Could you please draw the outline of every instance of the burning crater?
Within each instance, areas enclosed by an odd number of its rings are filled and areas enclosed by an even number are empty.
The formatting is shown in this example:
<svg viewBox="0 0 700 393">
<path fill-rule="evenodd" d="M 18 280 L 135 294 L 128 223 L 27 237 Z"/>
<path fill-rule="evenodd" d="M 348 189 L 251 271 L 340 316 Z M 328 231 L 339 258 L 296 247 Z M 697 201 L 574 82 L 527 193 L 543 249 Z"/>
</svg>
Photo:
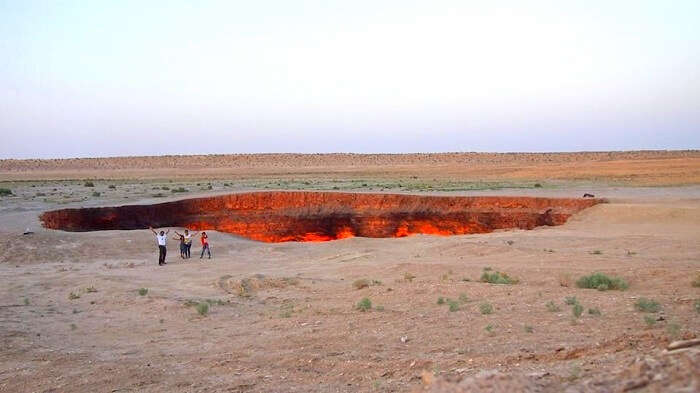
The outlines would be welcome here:
<svg viewBox="0 0 700 393">
<path fill-rule="evenodd" d="M 599 199 L 577 199 L 522 197 L 478 197 L 318 192 L 252 192 L 182 200 L 157 204 L 57 210 L 43 213 L 40 218 L 46 228 L 70 231 L 127 230 L 163 227 L 185 227 L 195 230 L 214 230 L 231 233 L 264 242 L 307 241 L 324 241 L 354 237 L 403 237 L 415 234 L 453 235 L 489 232 L 508 228 L 531 229 L 538 226 L 562 225 L 571 215 L 603 201 Z"/>
</svg>

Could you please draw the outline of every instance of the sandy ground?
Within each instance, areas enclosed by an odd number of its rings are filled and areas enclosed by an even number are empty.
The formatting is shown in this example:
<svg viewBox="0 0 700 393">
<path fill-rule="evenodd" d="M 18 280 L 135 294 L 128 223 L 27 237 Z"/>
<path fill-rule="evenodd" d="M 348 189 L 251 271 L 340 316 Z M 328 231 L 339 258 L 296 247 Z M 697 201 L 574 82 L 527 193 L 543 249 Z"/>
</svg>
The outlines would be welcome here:
<svg viewBox="0 0 700 393">
<path fill-rule="evenodd" d="M 296 180 L 305 188 L 306 182 L 359 180 L 360 184 L 375 180 L 381 181 L 401 179 L 412 185 L 430 185 L 435 182 L 459 181 L 464 182 L 514 182 L 521 185 L 528 182 L 553 183 L 564 181 L 589 182 L 631 186 L 690 185 L 700 183 L 700 151 L 696 150 L 675 151 L 588 152 L 576 153 L 442 153 L 420 154 L 258 154 L 99 158 L 87 158 L 44 160 L 0 160 L 0 180 L 15 180 L 118 179 L 198 179 L 227 179 L 234 180 L 259 179 L 283 183 Z"/>
<path fill-rule="evenodd" d="M 163 189 L 184 181 L 154 180 L 97 181 L 93 188 L 76 181 L 7 182 L 15 195 L 0 198 L 0 392 L 126 391 L 225 392 L 486 391 L 698 391 L 700 387 L 700 351 L 693 349 L 667 354 L 662 351 L 670 341 L 700 335 L 700 289 L 690 284 L 700 272 L 700 186 L 658 187 L 615 187 L 602 178 L 598 181 L 529 184 L 502 184 L 491 189 L 453 189 L 449 179 L 434 182 L 435 189 L 405 190 L 376 179 L 357 191 L 425 192 L 467 195 L 484 194 L 575 196 L 590 191 L 611 201 L 580 213 L 563 226 L 452 237 L 419 236 L 397 239 L 356 238 L 322 243 L 262 244 L 222 233 L 209 233 L 215 258 L 199 260 L 199 245 L 193 247 L 193 259 L 181 260 L 174 239 L 169 242 L 168 266 L 158 267 L 154 236 L 147 231 L 70 233 L 40 229 L 36 217 L 43 209 L 169 200 L 183 196 Z M 187 197 L 276 186 L 268 175 L 224 184 L 225 179 L 189 180 Z M 626 291 L 580 289 L 573 283 L 581 276 L 597 271 L 624 278 L 630 285 Z M 305 185 L 309 188 L 353 189 L 356 178 L 335 172 L 333 178 Z M 521 281 L 513 285 L 488 284 L 477 281 L 485 267 L 508 273 Z M 643 296 L 662 305 L 658 313 L 640 313 L 633 304 Z M 585 310 L 578 319 L 564 299 L 574 295 Z M 372 308 L 364 313 L 354 307 L 363 297 L 371 300 Z M 456 310 L 437 304 L 439 296 L 455 300 Z M 195 303 L 210 303 L 207 315 L 198 314 Z M 357 290 L 352 284 L 359 279 L 368 279 L 370 286 Z M 480 313 L 486 302 L 493 307 L 493 314 Z M 388 174 L 395 186 L 397 177 L 411 183 L 401 174 Z M 26 227 L 36 231 L 31 235 L 20 235 Z M 693 183 L 693 173 L 681 183 Z M 278 188 L 297 187 L 294 181 Z M 90 177 L 107 178 L 96 171 Z"/>
</svg>

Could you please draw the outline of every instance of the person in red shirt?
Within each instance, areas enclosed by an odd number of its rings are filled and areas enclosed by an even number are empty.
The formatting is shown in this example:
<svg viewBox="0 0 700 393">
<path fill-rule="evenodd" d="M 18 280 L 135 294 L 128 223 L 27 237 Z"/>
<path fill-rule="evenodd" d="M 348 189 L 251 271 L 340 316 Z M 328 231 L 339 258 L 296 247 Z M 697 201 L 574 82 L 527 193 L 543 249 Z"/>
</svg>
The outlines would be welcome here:
<svg viewBox="0 0 700 393">
<path fill-rule="evenodd" d="M 201 232 L 200 236 L 200 240 L 202 245 L 202 249 L 200 257 L 200 259 L 202 259 L 206 250 L 207 253 L 209 259 L 211 259 L 211 253 L 208 241 L 208 237 L 206 233 L 207 232 Z"/>
</svg>

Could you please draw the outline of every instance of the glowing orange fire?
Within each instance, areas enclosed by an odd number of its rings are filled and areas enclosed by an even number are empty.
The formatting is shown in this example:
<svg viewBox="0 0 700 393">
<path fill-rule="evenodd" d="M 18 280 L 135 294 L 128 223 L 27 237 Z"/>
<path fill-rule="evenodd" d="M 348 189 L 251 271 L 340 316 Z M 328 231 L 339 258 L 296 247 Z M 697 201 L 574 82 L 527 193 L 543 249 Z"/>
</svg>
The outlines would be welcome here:
<svg viewBox="0 0 700 393">
<path fill-rule="evenodd" d="M 254 240 L 266 242 L 284 242 L 288 241 L 317 242 L 358 237 L 404 237 L 416 234 L 453 235 L 490 232 L 494 230 L 510 228 L 531 229 L 537 226 L 562 224 L 574 213 L 601 202 L 597 199 L 564 199 L 517 197 L 449 197 L 385 194 L 364 194 L 313 192 L 259 192 L 226 195 L 207 198 L 189 199 L 152 205 L 137 205 L 99 208 L 67 209 L 46 212 L 40 216 L 45 227 L 73 231 L 128 229 L 143 229 L 149 227 L 185 227 L 195 230 L 216 230 L 240 235 Z"/>
</svg>

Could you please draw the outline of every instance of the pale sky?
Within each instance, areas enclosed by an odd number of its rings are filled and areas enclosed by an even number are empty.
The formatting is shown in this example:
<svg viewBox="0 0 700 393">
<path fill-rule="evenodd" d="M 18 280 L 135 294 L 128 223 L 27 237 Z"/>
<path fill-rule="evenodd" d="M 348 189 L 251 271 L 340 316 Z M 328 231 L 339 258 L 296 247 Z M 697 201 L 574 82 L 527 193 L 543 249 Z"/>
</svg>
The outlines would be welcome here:
<svg viewBox="0 0 700 393">
<path fill-rule="evenodd" d="M 653 1 L 592 0 L 578 1 L 362 1 L 266 1 L 56 1 L 0 0 L 0 158 L 275 152 L 350 152 L 555 151 L 700 148 L 700 0 Z"/>
</svg>

